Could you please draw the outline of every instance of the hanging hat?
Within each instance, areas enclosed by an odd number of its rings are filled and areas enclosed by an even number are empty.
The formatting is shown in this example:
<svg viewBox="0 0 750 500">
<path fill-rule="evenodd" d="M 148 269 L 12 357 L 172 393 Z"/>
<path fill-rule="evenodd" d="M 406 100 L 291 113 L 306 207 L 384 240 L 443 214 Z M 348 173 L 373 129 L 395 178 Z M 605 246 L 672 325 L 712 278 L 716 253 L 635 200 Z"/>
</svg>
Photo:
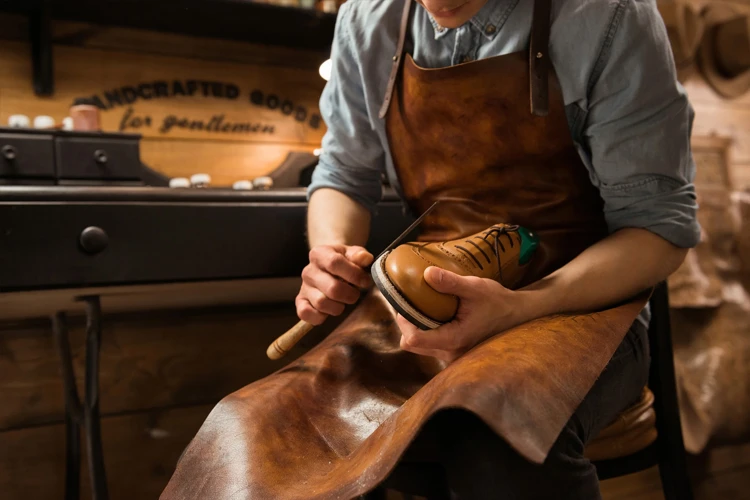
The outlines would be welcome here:
<svg viewBox="0 0 750 500">
<path fill-rule="evenodd" d="M 719 94 L 725 98 L 730 99 L 737 98 L 750 90 L 750 15 L 742 13 L 727 5 L 719 4 L 714 4 L 707 7 L 703 12 L 703 18 L 706 25 L 706 31 L 698 53 L 699 66 L 704 77 L 710 86 Z"/>
<path fill-rule="evenodd" d="M 683 83 L 696 73 L 696 57 L 701 40 L 703 36 L 705 27 L 703 19 L 698 11 L 690 4 L 684 0 L 658 1 L 658 9 L 666 26 L 678 76 L 678 80 Z"/>
</svg>

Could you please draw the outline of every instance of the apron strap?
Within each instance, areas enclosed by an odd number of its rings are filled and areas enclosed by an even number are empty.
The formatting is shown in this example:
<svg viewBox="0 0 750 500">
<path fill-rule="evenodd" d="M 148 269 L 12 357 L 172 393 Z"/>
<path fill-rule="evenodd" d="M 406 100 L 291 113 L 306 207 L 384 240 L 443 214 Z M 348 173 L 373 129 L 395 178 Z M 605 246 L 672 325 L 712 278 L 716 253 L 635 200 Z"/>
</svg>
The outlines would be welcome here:
<svg viewBox="0 0 750 500">
<path fill-rule="evenodd" d="M 548 77 L 550 62 L 548 51 L 549 43 L 551 7 L 551 0 L 535 0 L 530 40 L 529 55 L 530 106 L 532 114 L 539 116 L 547 116 L 549 107 L 548 91 Z M 387 113 L 392 98 L 394 86 L 397 79 L 406 40 L 411 10 L 414 0 L 406 0 L 402 16 L 398 41 L 395 55 L 393 57 L 392 69 L 387 84 L 385 96 L 379 112 L 379 118 L 383 119 Z"/>
<path fill-rule="evenodd" d="M 551 10 L 551 0 L 535 0 L 531 32 L 529 55 L 530 85 L 530 103 L 532 115 L 541 116 L 547 116 L 549 108 L 549 100 L 548 77 L 550 62 L 549 51 L 550 20 Z"/>
<path fill-rule="evenodd" d="M 383 119 L 387 113 L 391 100 L 395 83 L 397 78 L 401 60 L 404 50 L 411 10 L 414 0 L 406 0 L 402 16 L 398 41 L 395 55 L 393 56 L 393 60 L 391 72 L 387 85 L 385 97 L 379 113 L 379 118 Z"/>
</svg>

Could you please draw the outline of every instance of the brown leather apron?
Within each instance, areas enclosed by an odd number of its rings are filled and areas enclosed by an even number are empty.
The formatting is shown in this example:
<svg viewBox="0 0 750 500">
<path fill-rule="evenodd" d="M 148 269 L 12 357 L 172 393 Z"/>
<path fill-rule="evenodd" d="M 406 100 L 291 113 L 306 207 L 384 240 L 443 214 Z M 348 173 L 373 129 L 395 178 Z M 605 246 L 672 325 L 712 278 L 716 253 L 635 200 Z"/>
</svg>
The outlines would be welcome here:
<svg viewBox="0 0 750 500">
<path fill-rule="evenodd" d="M 647 294 L 619 306 L 591 314 L 551 316 L 527 323 L 486 341 L 447 367 L 434 359 L 402 352 L 394 312 L 377 290 L 372 290 L 349 316 L 326 340 L 287 367 L 230 395 L 214 409 L 183 456 L 162 499 L 349 499 L 369 491 L 387 476 L 426 421 L 443 408 L 462 408 L 475 413 L 527 459 L 541 464 L 561 430 L 598 378 L 647 300 Z M 558 83 L 548 63 L 549 0 L 537 0 L 530 50 L 442 69 L 419 69 L 408 54 L 402 58 L 411 1 L 406 2 L 394 72 L 383 107 L 391 150 L 403 193 L 411 208 L 418 214 L 438 198 L 445 201 L 423 222 L 422 240 L 443 240 L 471 234 L 499 221 L 525 225 L 539 233 L 542 245 L 534 263 L 533 279 L 538 279 L 563 265 L 606 234 L 601 201 L 572 142 Z"/>
</svg>

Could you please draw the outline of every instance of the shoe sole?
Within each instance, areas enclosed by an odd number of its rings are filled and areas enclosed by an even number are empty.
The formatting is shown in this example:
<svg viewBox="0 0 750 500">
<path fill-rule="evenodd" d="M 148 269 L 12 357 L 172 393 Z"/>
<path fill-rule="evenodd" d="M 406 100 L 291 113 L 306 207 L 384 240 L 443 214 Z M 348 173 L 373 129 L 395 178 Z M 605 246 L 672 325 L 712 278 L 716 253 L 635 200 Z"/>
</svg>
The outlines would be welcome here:
<svg viewBox="0 0 750 500">
<path fill-rule="evenodd" d="M 385 269 L 385 261 L 388 254 L 384 254 L 378 258 L 371 268 L 371 273 L 375 284 L 380 291 L 392 307 L 405 318 L 422 330 L 429 330 L 437 328 L 443 324 L 426 316 L 412 306 L 406 298 L 400 293 L 398 289 L 390 280 Z"/>
</svg>

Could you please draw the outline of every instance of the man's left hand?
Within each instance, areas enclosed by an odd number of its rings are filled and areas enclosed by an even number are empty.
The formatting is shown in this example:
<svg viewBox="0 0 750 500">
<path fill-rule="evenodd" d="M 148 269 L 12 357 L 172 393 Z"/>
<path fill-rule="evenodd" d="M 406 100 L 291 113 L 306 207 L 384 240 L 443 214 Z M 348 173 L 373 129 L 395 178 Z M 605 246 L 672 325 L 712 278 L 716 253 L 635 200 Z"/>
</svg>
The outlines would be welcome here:
<svg viewBox="0 0 750 500">
<path fill-rule="evenodd" d="M 519 293 L 508 289 L 496 281 L 471 276 L 466 277 L 435 267 L 431 267 L 425 270 L 424 276 L 427 283 L 439 292 L 457 296 L 459 300 L 459 306 L 456 316 L 452 321 L 432 330 L 421 330 L 400 315 L 397 316 L 397 322 L 402 334 L 400 345 L 403 350 L 422 355 L 431 356 L 448 362 L 452 362 L 476 345 L 488 338 L 524 322 L 525 320 Z"/>
</svg>

